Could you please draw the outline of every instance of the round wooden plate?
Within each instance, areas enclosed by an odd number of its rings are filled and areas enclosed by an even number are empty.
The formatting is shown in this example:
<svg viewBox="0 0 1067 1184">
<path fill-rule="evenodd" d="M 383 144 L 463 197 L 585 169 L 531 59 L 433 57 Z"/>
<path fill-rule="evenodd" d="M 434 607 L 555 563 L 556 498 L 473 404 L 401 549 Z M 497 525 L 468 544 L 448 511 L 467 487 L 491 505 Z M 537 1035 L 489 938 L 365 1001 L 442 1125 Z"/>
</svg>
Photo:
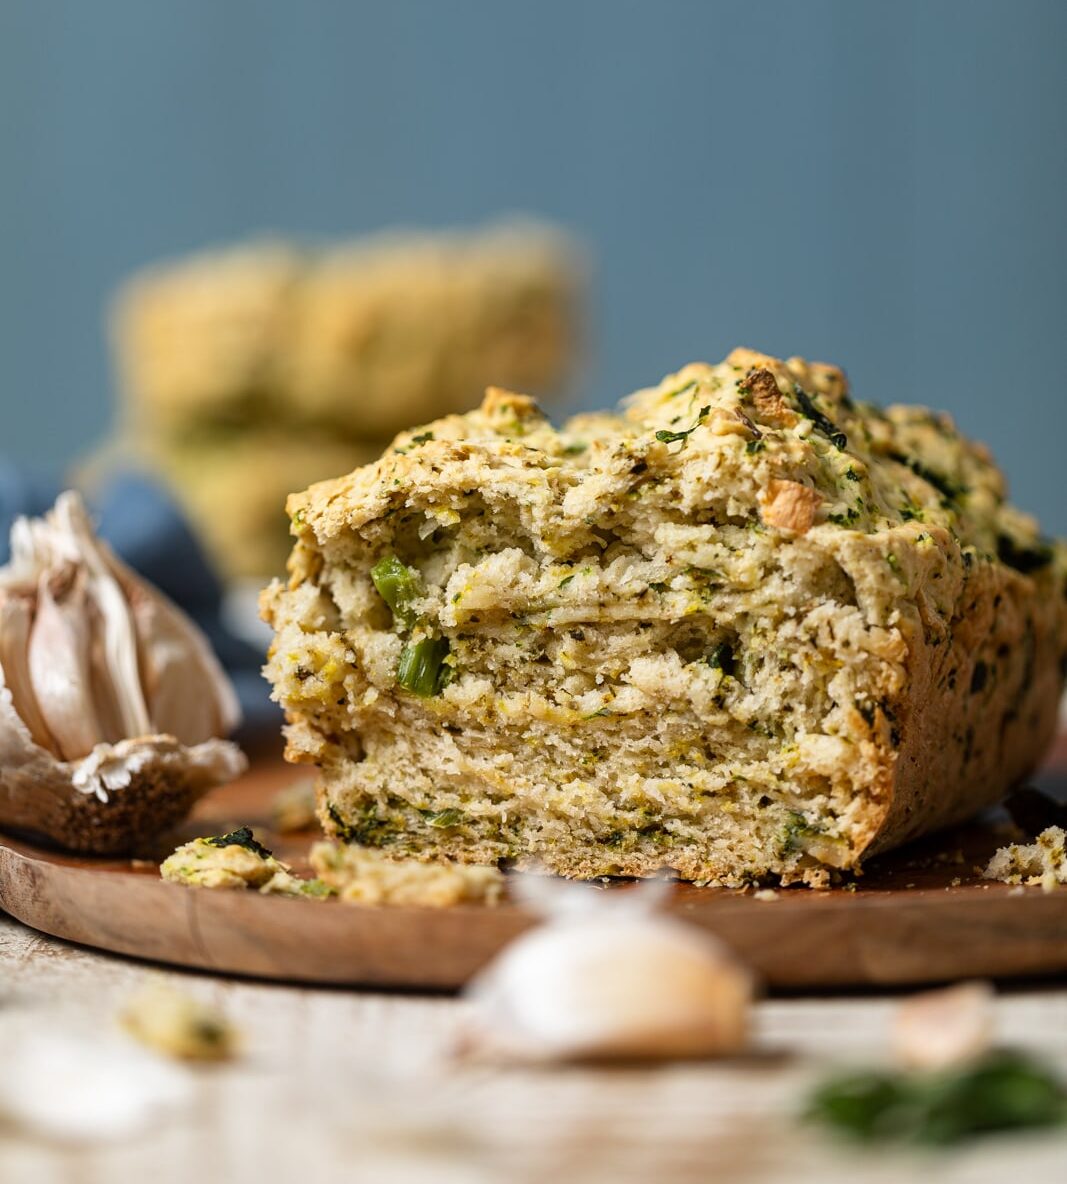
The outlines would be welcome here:
<svg viewBox="0 0 1067 1184">
<path fill-rule="evenodd" d="M 308 983 L 456 989 L 535 919 L 513 904 L 436 909 L 319 903 L 241 892 L 191 890 L 162 882 L 156 861 L 92 859 L 64 854 L 0 835 L 0 907 L 44 933 L 111 952 L 210 971 Z M 800 888 L 779 890 L 773 899 L 757 899 L 752 893 L 678 885 L 670 906 L 679 916 L 716 934 L 757 970 L 769 987 L 788 988 L 901 985 L 978 976 L 1000 978 L 1067 973 L 1067 889 L 1050 893 L 985 882 L 975 871 L 1004 839 L 992 822 L 972 825 L 874 861 L 855 887 L 816 891 Z M 315 833 L 275 836 L 268 821 L 273 794 L 296 777 L 293 771 L 270 761 L 202 802 L 181 833 L 173 835 L 162 853 L 193 835 L 220 833 L 246 823 L 281 858 L 301 871 Z M 1045 788 L 1066 789 L 1067 746 L 1061 738 L 1054 762 L 1043 778 Z"/>
</svg>

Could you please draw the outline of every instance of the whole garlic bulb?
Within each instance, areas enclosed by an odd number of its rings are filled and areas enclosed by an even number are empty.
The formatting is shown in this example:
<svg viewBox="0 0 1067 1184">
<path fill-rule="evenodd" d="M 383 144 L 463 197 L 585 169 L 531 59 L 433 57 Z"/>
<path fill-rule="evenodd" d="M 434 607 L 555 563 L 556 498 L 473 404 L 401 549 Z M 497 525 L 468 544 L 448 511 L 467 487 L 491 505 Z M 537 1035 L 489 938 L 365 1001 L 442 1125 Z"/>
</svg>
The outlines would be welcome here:
<svg viewBox="0 0 1067 1184">
<path fill-rule="evenodd" d="M 128 568 L 95 535 L 79 495 L 69 491 L 59 496 L 53 510 L 41 519 L 18 519 L 11 532 L 11 561 L 0 570 L 0 823 L 40 831 L 70 848 L 114 852 L 179 820 L 199 794 L 242 773 L 247 762 L 238 748 L 222 738 L 240 722 L 235 692 L 203 635 L 189 618 Z"/>
<path fill-rule="evenodd" d="M 617 892 L 547 881 L 518 891 L 531 903 L 549 911 L 547 923 L 518 937 L 467 987 L 471 1008 L 469 1043 L 474 1052 L 534 1061 L 715 1056 L 736 1053 L 746 1046 L 754 984 L 750 973 L 711 935 L 655 911 L 663 885 L 654 884 Z"/>
</svg>

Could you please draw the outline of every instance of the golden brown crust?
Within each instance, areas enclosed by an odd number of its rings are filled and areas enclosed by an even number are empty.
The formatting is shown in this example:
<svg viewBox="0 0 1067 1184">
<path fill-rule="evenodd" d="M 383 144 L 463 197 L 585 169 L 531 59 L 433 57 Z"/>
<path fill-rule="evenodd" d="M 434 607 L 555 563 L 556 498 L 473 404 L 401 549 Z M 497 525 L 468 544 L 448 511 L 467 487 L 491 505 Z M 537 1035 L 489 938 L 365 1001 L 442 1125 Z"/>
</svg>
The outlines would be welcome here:
<svg viewBox="0 0 1067 1184">
<path fill-rule="evenodd" d="M 963 820 L 999 800 L 1008 789 L 1024 780 L 1039 764 L 1056 731 L 1062 679 L 1054 656 L 1063 649 L 1062 598 L 1042 594 L 1032 581 L 1005 567 L 986 567 L 969 582 L 951 620 L 913 623 L 910 633 L 907 692 L 897 706 L 901 740 L 888 811 L 867 853 L 871 854 L 897 846 L 920 835 Z"/>
</svg>

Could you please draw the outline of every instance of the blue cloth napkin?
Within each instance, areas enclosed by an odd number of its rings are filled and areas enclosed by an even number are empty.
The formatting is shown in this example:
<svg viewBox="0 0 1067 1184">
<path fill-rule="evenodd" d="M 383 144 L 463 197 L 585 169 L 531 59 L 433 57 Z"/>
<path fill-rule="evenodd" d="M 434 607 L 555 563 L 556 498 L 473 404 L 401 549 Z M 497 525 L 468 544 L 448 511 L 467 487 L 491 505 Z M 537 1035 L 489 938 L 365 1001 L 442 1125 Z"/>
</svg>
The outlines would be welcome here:
<svg viewBox="0 0 1067 1184">
<path fill-rule="evenodd" d="M 269 699 L 268 688 L 259 671 L 265 655 L 226 628 L 222 618 L 223 588 L 190 527 L 164 489 L 141 473 L 117 472 L 99 490 L 90 505 L 100 535 L 132 567 L 186 611 L 204 631 L 234 683 L 245 716 L 237 738 L 246 743 L 277 731 L 282 718 L 279 709 Z M 8 562 L 10 527 L 18 515 L 38 516 L 50 509 L 64 485 L 45 474 L 28 472 L 0 458 L 0 563 Z"/>
</svg>

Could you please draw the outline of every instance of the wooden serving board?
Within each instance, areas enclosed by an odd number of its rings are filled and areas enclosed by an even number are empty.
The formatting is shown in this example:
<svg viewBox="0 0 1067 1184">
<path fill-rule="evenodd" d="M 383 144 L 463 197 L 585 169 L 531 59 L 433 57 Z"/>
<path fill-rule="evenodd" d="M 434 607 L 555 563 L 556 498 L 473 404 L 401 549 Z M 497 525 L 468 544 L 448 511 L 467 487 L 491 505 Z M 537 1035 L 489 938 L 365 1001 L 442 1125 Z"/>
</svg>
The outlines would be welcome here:
<svg viewBox="0 0 1067 1184">
<path fill-rule="evenodd" d="M 244 891 L 193 890 L 162 882 L 156 862 L 79 858 L 0 835 L 0 906 L 17 919 L 46 933 L 111 952 L 208 971 L 306 983 L 456 989 L 535 919 L 512 903 L 439 909 L 308 902 Z M 791 988 L 900 985 L 972 977 L 1046 976 L 1067 974 L 1067 889 L 1050 893 L 982 881 L 975 871 L 1004 839 L 992 820 L 963 828 L 874 861 L 854 889 L 780 889 L 773 900 L 756 899 L 751 892 L 676 886 L 671 906 L 681 917 L 716 934 L 759 972 L 768 987 Z M 236 783 L 209 796 L 156 856 L 195 835 L 218 834 L 246 824 L 282 859 L 302 872 L 314 833 L 274 835 L 269 822 L 272 797 L 297 776 L 278 761 L 268 759 Z M 1067 737 L 1062 737 L 1041 784 L 1062 795 L 1067 789 Z"/>
</svg>

